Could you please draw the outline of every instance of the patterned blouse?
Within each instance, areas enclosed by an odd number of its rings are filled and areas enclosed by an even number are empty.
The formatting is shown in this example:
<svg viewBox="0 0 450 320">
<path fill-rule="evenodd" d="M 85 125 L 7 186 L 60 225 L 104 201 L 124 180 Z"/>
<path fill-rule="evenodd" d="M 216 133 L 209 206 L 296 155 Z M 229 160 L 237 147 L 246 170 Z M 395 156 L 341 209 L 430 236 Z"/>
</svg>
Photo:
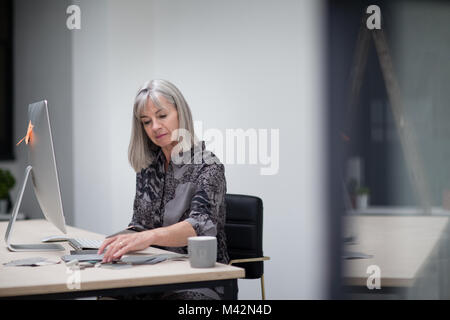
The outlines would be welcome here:
<svg viewBox="0 0 450 320">
<path fill-rule="evenodd" d="M 203 141 L 200 148 L 191 148 L 191 163 L 178 165 L 171 160 L 166 173 L 164 166 L 166 159 L 164 153 L 160 149 L 151 165 L 136 174 L 136 194 L 134 202 L 132 222 L 128 226 L 138 226 L 148 229 L 168 226 L 183 221 L 189 222 L 196 232 L 197 236 L 216 236 L 218 245 L 217 252 L 217 261 L 225 264 L 229 262 L 224 228 L 226 213 L 225 201 L 226 183 L 223 164 L 210 152 L 205 150 L 205 145 Z M 183 247 L 161 247 L 174 252 L 187 254 L 187 246 Z"/>
</svg>

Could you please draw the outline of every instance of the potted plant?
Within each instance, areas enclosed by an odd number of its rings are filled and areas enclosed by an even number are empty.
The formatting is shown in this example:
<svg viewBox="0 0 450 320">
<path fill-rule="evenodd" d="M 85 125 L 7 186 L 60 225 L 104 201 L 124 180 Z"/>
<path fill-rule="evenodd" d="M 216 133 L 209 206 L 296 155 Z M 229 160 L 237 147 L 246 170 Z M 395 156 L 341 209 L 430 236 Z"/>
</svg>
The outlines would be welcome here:
<svg viewBox="0 0 450 320">
<path fill-rule="evenodd" d="M 357 180 L 353 178 L 350 178 L 347 183 L 346 188 L 347 186 L 347 191 L 352 209 L 356 209 L 357 207 L 357 192 L 358 186 L 359 184 Z"/>
<path fill-rule="evenodd" d="M 15 179 L 14 178 L 9 170 L 4 170 L 0 169 L 0 213 L 3 214 L 7 213 L 8 206 L 9 202 L 9 194 L 10 190 L 14 187 L 15 183 Z"/>
<path fill-rule="evenodd" d="M 369 203 L 370 189 L 367 187 L 360 186 L 362 187 L 358 187 L 356 191 L 357 199 L 356 203 L 357 205 L 357 209 L 365 209 L 367 208 Z"/>
</svg>

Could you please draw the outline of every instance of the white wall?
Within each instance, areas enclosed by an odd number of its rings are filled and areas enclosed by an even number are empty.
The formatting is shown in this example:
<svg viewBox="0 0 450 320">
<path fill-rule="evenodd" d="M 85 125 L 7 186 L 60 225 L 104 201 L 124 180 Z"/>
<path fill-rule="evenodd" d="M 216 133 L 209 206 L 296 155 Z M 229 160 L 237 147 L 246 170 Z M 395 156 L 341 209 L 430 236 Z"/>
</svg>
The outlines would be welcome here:
<svg viewBox="0 0 450 320">
<path fill-rule="evenodd" d="M 73 66 L 72 71 L 73 89 L 74 164 L 74 194 L 75 226 L 107 234 L 111 229 L 112 213 L 111 193 L 112 167 L 112 156 L 110 145 L 116 135 L 111 135 L 111 127 L 110 119 L 113 112 L 110 105 L 108 81 L 108 66 L 107 59 L 109 54 L 107 48 L 108 27 L 106 22 L 107 16 L 107 0 L 89 1 L 73 2 L 81 6 L 81 30 L 71 30 L 73 43 Z"/>
<path fill-rule="evenodd" d="M 184 94 L 191 107 L 195 121 L 202 121 L 204 129 L 280 129 L 279 173 L 272 176 L 260 176 L 261 166 L 226 164 L 228 192 L 260 196 L 264 202 L 264 253 L 273 259 L 265 263 L 266 291 L 268 299 L 310 299 L 325 297 L 326 266 L 324 194 L 324 109 L 322 69 L 322 5 L 320 1 L 293 0 L 277 1 L 221 1 L 217 0 L 161 1 L 80 0 L 72 2 L 81 8 L 81 30 L 67 31 L 72 42 L 72 59 L 71 96 L 73 148 L 68 154 L 73 158 L 73 182 L 74 226 L 104 233 L 111 233 L 121 229 L 130 221 L 135 188 L 135 175 L 127 162 L 127 150 L 130 133 L 133 98 L 139 86 L 146 80 L 163 77 L 176 84 Z M 240 299 L 259 299 L 259 281 L 239 280 Z"/>
</svg>

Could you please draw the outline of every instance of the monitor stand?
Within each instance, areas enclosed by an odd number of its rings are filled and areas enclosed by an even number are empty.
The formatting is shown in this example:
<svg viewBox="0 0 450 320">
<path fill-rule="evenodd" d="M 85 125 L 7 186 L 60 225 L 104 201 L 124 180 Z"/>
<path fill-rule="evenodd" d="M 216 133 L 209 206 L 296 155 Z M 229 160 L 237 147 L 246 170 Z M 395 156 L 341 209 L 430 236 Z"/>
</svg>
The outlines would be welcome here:
<svg viewBox="0 0 450 320">
<path fill-rule="evenodd" d="M 58 244 L 11 244 L 10 241 L 12 230 L 18 214 L 21 205 L 22 199 L 28 179 L 32 169 L 32 166 L 28 166 L 25 171 L 25 177 L 21 189 L 19 193 L 16 201 L 14 207 L 5 235 L 5 240 L 8 250 L 16 252 L 21 251 L 64 251 L 65 249 L 64 247 Z"/>
</svg>

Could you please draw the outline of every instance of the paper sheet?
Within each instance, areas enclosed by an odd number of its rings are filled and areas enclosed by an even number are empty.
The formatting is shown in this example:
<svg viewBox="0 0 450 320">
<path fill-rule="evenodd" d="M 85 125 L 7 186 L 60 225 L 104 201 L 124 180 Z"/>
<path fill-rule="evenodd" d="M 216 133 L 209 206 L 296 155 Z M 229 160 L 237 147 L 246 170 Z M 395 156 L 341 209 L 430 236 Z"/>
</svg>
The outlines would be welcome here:
<svg viewBox="0 0 450 320">
<path fill-rule="evenodd" d="M 4 263 L 5 266 L 41 266 L 55 264 L 61 263 L 60 262 L 59 258 L 47 258 L 37 257 L 33 257 L 31 258 L 16 260 L 14 260 L 7 263 Z"/>
</svg>

